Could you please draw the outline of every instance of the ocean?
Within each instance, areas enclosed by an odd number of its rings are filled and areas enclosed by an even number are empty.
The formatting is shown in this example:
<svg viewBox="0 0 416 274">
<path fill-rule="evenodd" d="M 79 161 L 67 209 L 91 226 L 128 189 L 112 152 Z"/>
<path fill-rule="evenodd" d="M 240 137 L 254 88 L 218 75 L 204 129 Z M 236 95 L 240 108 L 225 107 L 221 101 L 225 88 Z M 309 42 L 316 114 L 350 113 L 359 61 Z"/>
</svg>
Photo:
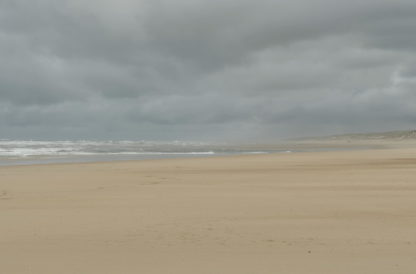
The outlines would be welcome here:
<svg viewBox="0 0 416 274">
<path fill-rule="evenodd" d="M 0 165 L 24 165 L 37 164 L 60 163 L 91 162 L 109 161 L 154 159 L 171 158 L 196 157 L 204 157 L 225 155 L 248 154 L 257 154 L 277 152 L 287 152 L 289 151 L 276 149 L 264 150 L 258 151 L 255 147 L 232 145 L 221 143 L 189 142 L 181 141 L 164 142 L 154 141 L 90 141 L 86 140 L 74 141 L 40 141 L 4 140 L 0 140 Z"/>
</svg>

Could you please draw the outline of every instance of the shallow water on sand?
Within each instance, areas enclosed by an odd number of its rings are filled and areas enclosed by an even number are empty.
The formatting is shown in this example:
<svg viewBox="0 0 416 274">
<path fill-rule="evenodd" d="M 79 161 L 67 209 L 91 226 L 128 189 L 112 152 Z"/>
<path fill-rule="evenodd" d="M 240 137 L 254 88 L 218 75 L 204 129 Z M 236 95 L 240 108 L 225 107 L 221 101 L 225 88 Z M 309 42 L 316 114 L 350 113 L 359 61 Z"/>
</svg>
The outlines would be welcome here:
<svg viewBox="0 0 416 274">
<path fill-rule="evenodd" d="M 77 141 L 32 141 L 0 140 L 0 166 L 41 164 L 62 163 L 72 163 L 135 160 L 199 157 L 252 154 L 285 153 L 313 151 L 343 150 L 360 149 L 369 147 L 346 146 L 310 145 L 301 145 L 293 143 L 265 144 L 237 144 L 194 142 L 174 141 L 170 142 L 150 141 L 91 141 L 87 140 Z"/>
</svg>

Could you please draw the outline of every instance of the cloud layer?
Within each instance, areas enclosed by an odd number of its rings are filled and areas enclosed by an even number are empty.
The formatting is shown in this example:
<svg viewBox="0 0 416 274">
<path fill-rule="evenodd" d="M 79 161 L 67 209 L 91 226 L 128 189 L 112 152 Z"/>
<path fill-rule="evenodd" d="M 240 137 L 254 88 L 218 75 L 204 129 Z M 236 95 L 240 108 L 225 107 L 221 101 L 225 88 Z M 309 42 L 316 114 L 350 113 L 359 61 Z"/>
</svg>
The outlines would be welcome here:
<svg viewBox="0 0 416 274">
<path fill-rule="evenodd" d="M 39 139 L 139 139 L 264 140 L 268 141 L 283 137 L 397 129 L 414 127 L 416 120 L 416 3 L 412 0 L 376 0 L 354 1 L 306 0 L 283 1 L 279 0 L 193 0 L 109 0 L 101 1 L 2 0 L 0 6 L 0 138 Z"/>
</svg>

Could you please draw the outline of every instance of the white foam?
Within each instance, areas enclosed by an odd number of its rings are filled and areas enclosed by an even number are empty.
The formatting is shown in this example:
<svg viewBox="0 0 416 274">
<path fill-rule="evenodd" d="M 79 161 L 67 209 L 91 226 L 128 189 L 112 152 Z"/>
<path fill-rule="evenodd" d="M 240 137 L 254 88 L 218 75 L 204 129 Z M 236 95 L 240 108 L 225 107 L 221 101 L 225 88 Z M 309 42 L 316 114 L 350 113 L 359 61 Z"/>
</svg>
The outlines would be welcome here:
<svg viewBox="0 0 416 274">
<path fill-rule="evenodd" d="M 195 142 L 187 142 L 177 141 L 169 142 L 147 141 L 88 141 L 84 140 L 78 141 L 38 141 L 4 140 L 0 140 L 0 156 L 7 157 L 49 156 L 92 155 L 211 155 L 216 153 L 214 151 L 203 149 L 206 144 Z"/>
</svg>

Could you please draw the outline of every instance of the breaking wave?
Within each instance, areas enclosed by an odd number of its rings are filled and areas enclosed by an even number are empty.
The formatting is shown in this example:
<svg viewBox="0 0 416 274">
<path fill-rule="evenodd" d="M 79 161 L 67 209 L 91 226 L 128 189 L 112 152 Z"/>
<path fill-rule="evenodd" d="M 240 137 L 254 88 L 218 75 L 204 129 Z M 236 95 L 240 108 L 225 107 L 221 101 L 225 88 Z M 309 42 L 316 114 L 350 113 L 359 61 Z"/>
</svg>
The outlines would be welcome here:
<svg viewBox="0 0 416 274">
<path fill-rule="evenodd" d="M 180 141 L 168 142 L 140 141 L 20 141 L 0 140 L 0 157 L 19 157 L 42 156 L 63 156 L 102 155 L 179 155 L 183 154 L 196 155 L 212 155 L 216 153 L 209 149 L 209 144 L 197 142 L 184 142 Z"/>
</svg>

